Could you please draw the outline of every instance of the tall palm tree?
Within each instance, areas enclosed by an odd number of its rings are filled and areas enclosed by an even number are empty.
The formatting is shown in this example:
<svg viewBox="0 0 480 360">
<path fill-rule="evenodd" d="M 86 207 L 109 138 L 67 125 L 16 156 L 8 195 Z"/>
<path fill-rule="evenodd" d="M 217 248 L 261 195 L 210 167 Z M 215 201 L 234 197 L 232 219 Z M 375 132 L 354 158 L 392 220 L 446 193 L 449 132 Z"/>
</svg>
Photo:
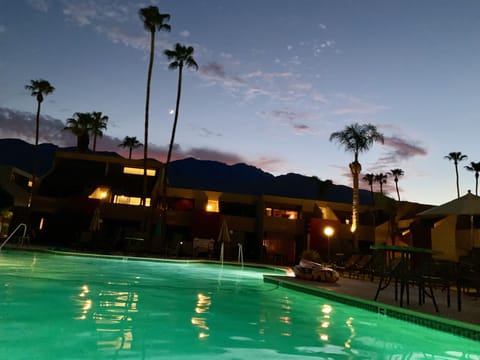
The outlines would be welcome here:
<svg viewBox="0 0 480 360">
<path fill-rule="evenodd" d="M 102 114 L 102 112 L 92 112 L 91 115 L 91 129 L 90 131 L 93 135 L 93 152 L 97 151 L 96 150 L 96 144 L 97 136 L 102 137 L 103 135 L 103 130 L 107 130 L 107 123 L 109 119 L 109 117 L 105 115 Z"/>
<path fill-rule="evenodd" d="M 398 199 L 399 202 L 400 200 L 400 196 L 399 192 L 398 183 L 399 177 L 403 176 L 404 175 L 404 171 L 403 170 L 399 168 L 395 168 L 390 170 L 389 174 L 393 176 L 394 178 L 395 185 Z"/>
<path fill-rule="evenodd" d="M 457 196 L 459 199 L 460 195 L 459 181 L 458 164 L 459 162 L 464 160 L 468 158 L 468 156 L 463 154 L 460 152 L 451 152 L 446 156 L 444 156 L 444 158 L 454 162 L 456 177 Z"/>
<path fill-rule="evenodd" d="M 177 43 L 173 50 L 165 50 L 164 54 L 171 63 L 169 65 L 169 69 L 174 70 L 178 69 L 177 97 L 176 102 L 174 119 L 167 157 L 163 174 L 162 208 L 166 208 L 166 198 L 167 176 L 169 163 L 170 163 L 175 136 L 178 118 L 182 87 L 183 71 L 184 67 L 198 70 L 198 65 L 193 57 L 194 49 L 192 46 L 187 47 L 178 43 Z"/>
<path fill-rule="evenodd" d="M 375 179 L 375 175 L 372 173 L 367 173 L 363 178 L 363 180 L 367 182 L 370 187 L 370 191 L 372 203 L 373 206 L 374 204 L 374 197 L 373 186 Z"/>
<path fill-rule="evenodd" d="M 66 125 L 63 130 L 68 130 L 72 132 L 77 138 L 77 151 L 84 153 L 88 151 L 89 141 L 89 134 L 92 128 L 92 113 L 85 113 L 75 112 L 73 117 L 66 120 Z"/>
<path fill-rule="evenodd" d="M 132 149 L 134 149 L 143 146 L 140 142 L 136 137 L 132 137 L 126 136 L 121 144 L 119 144 L 119 146 L 125 148 L 129 148 L 129 159 L 131 159 L 132 153 Z"/>
<path fill-rule="evenodd" d="M 374 142 L 379 141 L 383 143 L 384 139 L 383 134 L 381 134 L 373 124 L 361 124 L 355 123 L 345 127 L 346 128 L 342 131 L 335 132 L 330 135 L 330 141 L 334 140 L 344 147 L 347 152 L 353 152 L 354 156 L 354 161 L 349 165 L 353 178 L 352 220 L 351 230 L 354 235 L 354 250 L 358 252 L 358 234 L 357 230 L 358 222 L 359 200 L 359 176 L 361 172 L 361 165 L 358 160 L 359 153 L 368 151 L 372 146 Z"/>
<path fill-rule="evenodd" d="M 32 169 L 33 180 L 32 181 L 32 189 L 34 189 L 36 184 L 35 184 L 37 168 L 38 145 L 39 139 L 40 112 L 41 108 L 41 104 L 43 101 L 45 96 L 52 93 L 55 89 L 47 80 L 41 79 L 36 80 L 30 80 L 30 84 L 24 86 L 26 90 L 30 91 L 31 95 L 36 98 L 37 102 L 36 122 L 35 139 L 35 146 L 34 153 L 32 161 L 33 164 Z"/>
<path fill-rule="evenodd" d="M 384 173 L 377 173 L 379 174 L 375 174 L 375 182 L 376 180 L 379 184 L 380 188 L 380 194 L 384 195 L 383 194 L 383 184 L 386 184 L 387 182 L 388 175 Z"/>
<path fill-rule="evenodd" d="M 145 200 L 147 196 L 147 169 L 148 147 L 148 137 L 149 115 L 150 88 L 155 50 L 155 34 L 157 30 L 171 31 L 170 25 L 165 23 L 170 19 L 170 14 L 161 14 L 157 6 L 150 6 L 145 8 L 141 8 L 139 11 L 139 16 L 143 23 L 145 29 L 150 32 L 150 52 L 148 70 L 146 90 L 145 119 L 144 142 L 144 173 L 143 196 L 142 201 L 145 206 Z"/>
<path fill-rule="evenodd" d="M 479 196 L 478 195 L 478 183 L 480 171 L 480 162 L 471 162 L 469 166 L 465 166 L 465 170 L 466 168 L 469 172 L 470 171 L 474 172 L 475 178 L 475 195 Z"/>
<path fill-rule="evenodd" d="M 39 136 L 39 123 L 41 104 L 43 101 L 45 96 L 52 93 L 55 89 L 47 80 L 40 79 L 36 80 L 31 80 L 29 84 L 25 86 L 25 89 L 31 92 L 31 96 L 36 97 L 37 102 L 36 125 L 35 145 L 38 146 Z"/>
</svg>

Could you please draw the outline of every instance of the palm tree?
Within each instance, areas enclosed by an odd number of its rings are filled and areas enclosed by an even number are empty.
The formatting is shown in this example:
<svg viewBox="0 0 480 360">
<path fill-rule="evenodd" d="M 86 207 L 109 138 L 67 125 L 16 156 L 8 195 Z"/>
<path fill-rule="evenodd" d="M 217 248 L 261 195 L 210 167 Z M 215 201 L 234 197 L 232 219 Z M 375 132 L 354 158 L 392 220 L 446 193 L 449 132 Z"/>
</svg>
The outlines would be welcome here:
<svg viewBox="0 0 480 360">
<path fill-rule="evenodd" d="M 467 159 L 468 156 L 463 154 L 460 152 L 451 152 L 446 156 L 444 156 L 444 158 L 454 162 L 456 177 L 457 196 L 458 198 L 460 197 L 459 178 L 458 167 L 458 163 L 463 160 Z"/>
<path fill-rule="evenodd" d="M 345 127 L 344 131 L 335 132 L 330 135 L 330 141 L 336 140 L 339 144 L 344 146 L 347 152 L 353 152 L 354 156 L 354 161 L 349 165 L 353 178 L 352 220 L 351 230 L 354 235 L 354 250 L 358 252 L 358 235 L 356 231 L 358 224 L 359 198 L 359 176 L 361 172 L 361 165 L 358 160 L 359 153 L 364 152 L 369 150 L 375 141 L 379 141 L 383 143 L 384 139 L 382 134 L 378 132 L 376 127 L 371 124 L 361 124 L 355 123 Z"/>
<path fill-rule="evenodd" d="M 370 187 L 371 198 L 372 200 L 372 205 L 374 205 L 374 199 L 373 184 L 375 180 L 375 175 L 371 173 L 367 173 L 363 178 L 363 180 L 367 182 Z"/>
<path fill-rule="evenodd" d="M 398 201 L 400 201 L 400 197 L 398 185 L 398 181 L 399 177 L 404 175 L 404 171 L 403 170 L 399 168 L 397 168 L 390 170 L 390 172 L 389 172 L 394 178 L 395 185 L 398 199 Z"/>
<path fill-rule="evenodd" d="M 39 135 L 40 116 L 41 104 L 43 101 L 45 96 L 52 93 L 55 89 L 47 80 L 41 79 L 36 80 L 30 80 L 30 84 L 26 85 L 25 88 L 26 90 L 30 91 L 31 95 L 35 97 L 37 101 L 36 123 L 35 142 L 35 146 L 34 153 L 32 161 L 33 162 L 32 171 L 33 179 L 32 190 L 35 186 L 35 180 L 37 169 L 37 163 Z"/>
<path fill-rule="evenodd" d="M 162 208 L 166 208 L 166 200 L 167 174 L 173 148 L 177 124 L 178 118 L 182 87 L 183 69 L 184 67 L 198 70 L 198 65 L 193 57 L 194 49 L 192 46 L 187 47 L 178 43 L 173 50 L 165 50 L 164 54 L 171 63 L 169 65 L 169 69 L 174 70 L 178 69 L 177 95 L 174 119 L 167 157 L 163 174 L 163 183 L 162 202 L 163 200 Z"/>
<path fill-rule="evenodd" d="M 97 151 L 96 150 L 96 144 L 97 136 L 102 137 L 103 135 L 103 130 L 107 130 L 107 123 L 109 119 L 108 116 L 102 114 L 102 112 L 92 112 L 91 115 L 91 129 L 90 131 L 93 135 L 93 152 Z"/>
<path fill-rule="evenodd" d="M 36 80 L 31 80 L 29 84 L 25 86 L 25 89 L 30 91 L 32 96 L 36 97 L 37 102 L 36 125 L 35 145 L 38 146 L 39 136 L 39 123 L 41 104 L 43 101 L 45 96 L 53 92 L 55 89 L 47 80 L 40 79 Z"/>
<path fill-rule="evenodd" d="M 121 144 L 119 144 L 119 146 L 125 148 L 129 148 L 129 159 L 131 159 L 132 153 L 132 149 L 134 149 L 143 146 L 136 137 L 132 137 L 126 136 Z"/>
<path fill-rule="evenodd" d="M 383 184 L 386 184 L 387 182 L 388 175 L 383 173 L 377 173 L 379 174 L 375 174 L 375 181 L 377 181 L 379 183 L 380 187 L 380 194 L 384 195 L 383 194 Z"/>
<path fill-rule="evenodd" d="M 92 128 L 92 113 L 85 113 L 75 112 L 73 117 L 66 120 L 66 125 L 63 130 L 68 130 L 72 132 L 77 138 L 77 151 L 85 153 L 88 149 L 89 141 L 89 134 Z"/>
<path fill-rule="evenodd" d="M 480 169 L 480 162 L 471 162 L 469 166 L 465 166 L 465 170 L 466 168 L 469 172 L 470 171 L 474 172 L 475 178 L 475 195 L 479 196 L 478 195 L 478 184 Z"/>
<path fill-rule="evenodd" d="M 150 6 L 145 8 L 141 8 L 139 11 L 139 16 L 143 23 L 145 29 L 150 32 L 150 53 L 148 69 L 146 92 L 145 119 L 144 144 L 144 173 L 143 196 L 142 201 L 145 206 L 145 200 L 147 196 L 147 169 L 148 147 L 148 137 L 149 115 L 150 86 L 151 82 L 153 64 L 155 49 L 155 34 L 157 30 L 171 31 L 171 25 L 164 23 L 170 19 L 170 14 L 161 14 L 157 6 Z"/>
</svg>

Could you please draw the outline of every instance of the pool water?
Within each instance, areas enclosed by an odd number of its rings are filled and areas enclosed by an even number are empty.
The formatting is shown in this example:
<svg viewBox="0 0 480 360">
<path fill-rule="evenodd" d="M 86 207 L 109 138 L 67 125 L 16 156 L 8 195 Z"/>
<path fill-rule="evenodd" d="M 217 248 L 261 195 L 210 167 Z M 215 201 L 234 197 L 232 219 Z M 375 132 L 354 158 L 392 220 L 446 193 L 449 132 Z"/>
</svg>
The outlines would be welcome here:
<svg viewBox="0 0 480 360">
<path fill-rule="evenodd" d="M 430 359 L 465 359 L 480 360 L 480 345 L 475 341 L 379 315 L 360 309 L 280 287 L 263 281 L 263 275 L 275 270 L 198 263 L 147 261 L 11 251 L 1 251 L 0 256 L 0 359 L 229 359 Z"/>
</svg>

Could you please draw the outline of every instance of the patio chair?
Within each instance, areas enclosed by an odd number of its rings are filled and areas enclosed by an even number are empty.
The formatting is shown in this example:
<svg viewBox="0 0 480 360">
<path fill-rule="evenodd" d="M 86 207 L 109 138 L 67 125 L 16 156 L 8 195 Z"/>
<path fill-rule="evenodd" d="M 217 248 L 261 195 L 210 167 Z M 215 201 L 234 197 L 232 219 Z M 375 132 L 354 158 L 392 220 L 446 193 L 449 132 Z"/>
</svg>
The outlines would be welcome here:
<svg viewBox="0 0 480 360">
<path fill-rule="evenodd" d="M 335 265 L 335 269 L 344 277 L 344 273 L 350 271 L 353 266 L 360 260 L 361 256 L 360 254 L 352 254 L 347 260 L 342 263 L 338 264 Z"/>
<path fill-rule="evenodd" d="M 350 278 L 361 278 L 359 277 L 365 278 L 365 276 L 370 275 L 371 277 L 372 269 L 372 265 L 373 255 L 371 254 L 366 254 L 361 257 L 357 262 L 353 264 L 349 271 L 349 274 Z"/>
</svg>

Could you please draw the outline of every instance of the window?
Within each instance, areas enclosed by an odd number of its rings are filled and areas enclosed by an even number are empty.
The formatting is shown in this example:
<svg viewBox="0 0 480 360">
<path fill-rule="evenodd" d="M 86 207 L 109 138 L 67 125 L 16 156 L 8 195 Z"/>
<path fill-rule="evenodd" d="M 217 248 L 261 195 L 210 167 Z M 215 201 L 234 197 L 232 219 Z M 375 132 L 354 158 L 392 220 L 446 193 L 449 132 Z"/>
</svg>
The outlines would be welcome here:
<svg viewBox="0 0 480 360">
<path fill-rule="evenodd" d="M 125 167 L 123 169 L 123 173 L 126 174 L 139 175 L 143 175 L 144 171 L 144 169 L 143 168 Z M 155 176 L 156 174 L 156 170 L 154 169 L 147 169 L 147 176 Z"/>
<path fill-rule="evenodd" d="M 219 212 L 219 204 L 218 200 L 208 200 L 207 206 L 206 207 L 206 211 L 209 212 Z"/>
<path fill-rule="evenodd" d="M 265 208 L 265 216 L 276 217 L 285 218 L 291 220 L 297 220 L 298 218 L 298 211 L 294 210 L 278 209 L 270 207 Z"/>
<path fill-rule="evenodd" d="M 94 191 L 94 192 L 89 195 L 89 198 L 93 199 L 106 200 L 108 199 L 110 191 L 110 188 L 106 187 L 97 187 Z"/>
<path fill-rule="evenodd" d="M 139 197 L 131 197 L 123 195 L 114 195 L 113 202 L 115 204 L 132 205 L 137 206 L 141 205 L 141 198 Z M 150 198 L 146 198 L 146 206 L 150 206 Z"/>
</svg>

